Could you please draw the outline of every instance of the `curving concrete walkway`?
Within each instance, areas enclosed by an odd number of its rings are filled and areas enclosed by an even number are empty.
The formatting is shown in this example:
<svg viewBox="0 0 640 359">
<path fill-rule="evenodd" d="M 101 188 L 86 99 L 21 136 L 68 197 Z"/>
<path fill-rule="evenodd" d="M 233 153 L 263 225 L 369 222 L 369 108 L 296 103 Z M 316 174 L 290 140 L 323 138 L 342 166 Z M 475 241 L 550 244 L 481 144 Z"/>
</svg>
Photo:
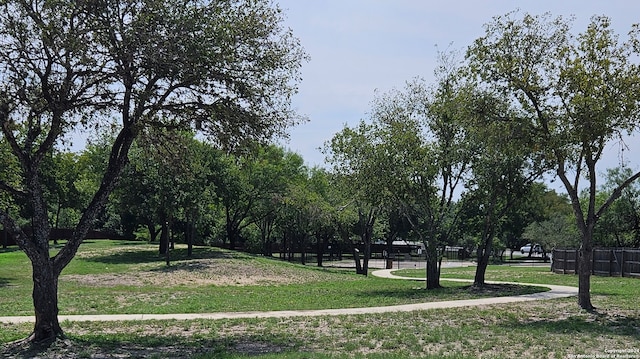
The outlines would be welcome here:
<svg viewBox="0 0 640 359">
<path fill-rule="evenodd" d="M 122 321 L 155 320 L 229 319 L 240 318 L 278 318 L 304 316 L 325 316 L 399 312 L 404 312 L 442 308 L 449 308 L 486 305 L 560 298 L 577 295 L 578 291 L 576 287 L 541 284 L 512 283 L 508 282 L 486 282 L 496 284 L 514 284 L 540 286 L 550 288 L 550 291 L 518 296 L 499 297 L 464 300 L 433 302 L 377 307 L 312 310 L 272 311 L 264 312 L 232 312 L 177 314 L 127 314 L 105 315 L 59 315 L 59 321 Z M 11 317 L 0 317 L 0 323 L 20 323 L 35 322 L 35 316 L 15 316 Z M 421 278 L 400 277 L 392 274 L 392 270 L 376 270 L 371 275 L 386 278 L 408 280 L 425 281 Z M 473 282 L 469 280 L 441 278 L 445 281 Z"/>
</svg>

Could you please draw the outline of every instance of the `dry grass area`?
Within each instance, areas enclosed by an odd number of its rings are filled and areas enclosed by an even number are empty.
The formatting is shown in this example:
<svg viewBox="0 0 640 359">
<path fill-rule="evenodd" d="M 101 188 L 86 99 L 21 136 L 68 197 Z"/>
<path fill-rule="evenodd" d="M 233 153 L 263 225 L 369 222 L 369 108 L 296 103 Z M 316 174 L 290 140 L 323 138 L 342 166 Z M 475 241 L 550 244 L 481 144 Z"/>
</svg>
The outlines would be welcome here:
<svg viewBox="0 0 640 359">
<path fill-rule="evenodd" d="M 640 317 L 637 312 L 626 310 L 602 310 L 596 313 L 587 313 L 580 310 L 572 298 L 549 301 L 413 312 L 407 313 L 305 318 L 255 319 L 211 321 L 181 321 L 104 323 L 68 323 L 67 333 L 71 338 L 40 354 L 42 358 L 231 358 L 266 355 L 270 358 L 352 358 L 356 357 L 393 358 L 568 358 L 605 357 L 615 351 L 626 351 L 628 358 L 640 358 Z"/>
<path fill-rule="evenodd" d="M 74 274 L 61 276 L 61 281 L 72 281 L 83 285 L 100 287 L 129 286 L 152 286 L 197 285 L 206 286 L 210 285 L 229 286 L 274 285 L 295 284 L 313 282 L 331 279 L 332 273 L 309 270 L 301 271 L 299 266 L 276 265 L 272 265 L 268 262 L 254 260 L 246 255 L 240 254 L 235 255 L 230 252 L 217 253 L 213 252 L 201 258 L 172 261 L 170 266 L 156 262 L 133 265 L 131 270 L 124 273 L 87 274 L 81 275 Z M 122 249 L 115 249 L 97 250 L 80 252 L 77 257 L 89 260 L 114 255 L 123 255 Z"/>
<path fill-rule="evenodd" d="M 260 262 L 235 259 L 225 259 L 223 262 L 217 259 L 198 259 L 173 263 L 169 268 L 147 269 L 141 266 L 138 271 L 127 273 L 118 273 L 75 275 L 65 275 L 61 277 L 61 281 L 73 281 L 83 285 L 105 287 L 110 287 L 122 285 L 131 286 L 156 285 L 166 285 L 170 286 L 182 284 L 195 285 L 219 285 L 223 286 L 232 285 L 242 286 L 251 285 L 269 285 L 302 283 L 323 280 L 326 274 L 310 271 L 301 271 L 292 267 L 280 266 L 270 266 Z"/>
<path fill-rule="evenodd" d="M 68 337 L 45 350 L 6 345 L 0 352 L 0 358 L 190 358 L 298 358 L 315 359 L 338 358 L 456 358 L 612 358 L 617 353 L 626 357 L 640 359 L 640 314 L 635 303 L 637 296 L 616 289 L 628 287 L 630 293 L 637 293 L 637 282 L 632 280 L 595 278 L 594 304 L 602 309 L 594 313 L 579 310 L 575 298 L 400 313 L 341 316 L 222 320 L 101 322 L 69 322 L 62 324 Z M 286 265 L 272 265 L 268 262 L 228 254 L 224 259 L 215 254 L 184 261 L 173 261 L 169 267 L 157 262 L 136 262 L 125 272 L 105 274 L 63 275 L 60 281 L 72 281 L 88 286 L 108 288 L 119 286 L 203 285 L 236 286 L 304 283 L 328 280 L 339 274 Z M 14 324 L 1 329 L 7 332 L 26 334 L 32 329 L 32 324 Z M 106 266 L 106 262 L 99 262 L 105 251 L 81 254 Z M 487 285 L 482 294 L 489 295 L 506 289 Z M 524 274 L 516 268 L 501 269 L 516 276 Z M 559 282 L 566 277 L 552 277 Z"/>
</svg>

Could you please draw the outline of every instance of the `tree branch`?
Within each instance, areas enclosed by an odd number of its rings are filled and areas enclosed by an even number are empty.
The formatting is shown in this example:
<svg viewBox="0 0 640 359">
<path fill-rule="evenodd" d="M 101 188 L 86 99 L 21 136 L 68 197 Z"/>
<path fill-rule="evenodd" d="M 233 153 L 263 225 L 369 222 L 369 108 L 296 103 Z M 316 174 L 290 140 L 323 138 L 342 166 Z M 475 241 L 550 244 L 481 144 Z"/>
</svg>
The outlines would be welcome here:
<svg viewBox="0 0 640 359">
<path fill-rule="evenodd" d="M 637 172 L 626 180 L 615 189 L 611 195 L 607 200 L 599 209 L 596 214 L 596 219 L 600 218 L 600 217 L 613 203 L 617 199 L 622 195 L 622 191 L 629 186 L 640 177 L 640 172 Z"/>
</svg>

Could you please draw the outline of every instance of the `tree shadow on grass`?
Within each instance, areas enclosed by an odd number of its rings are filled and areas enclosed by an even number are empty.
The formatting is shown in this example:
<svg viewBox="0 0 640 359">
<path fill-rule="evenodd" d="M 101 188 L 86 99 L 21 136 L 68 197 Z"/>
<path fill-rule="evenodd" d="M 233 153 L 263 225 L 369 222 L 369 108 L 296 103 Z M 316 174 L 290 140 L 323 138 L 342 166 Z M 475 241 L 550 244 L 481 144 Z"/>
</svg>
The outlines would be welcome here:
<svg viewBox="0 0 640 359">
<path fill-rule="evenodd" d="M 543 332 L 559 334 L 572 335 L 581 333 L 591 336 L 619 336 L 630 337 L 640 342 L 640 315 L 633 316 L 600 314 L 599 313 L 582 316 L 572 316 L 564 319 L 556 320 L 539 320 L 527 322 L 520 319 L 516 327 L 525 332 Z M 511 322 L 502 324 L 506 327 L 514 329 L 514 323 Z"/>
<path fill-rule="evenodd" d="M 5 278 L 0 278 L 0 288 L 4 287 L 8 287 L 10 284 L 10 280 Z"/>
<path fill-rule="evenodd" d="M 157 251 L 149 250 L 137 250 L 135 251 L 123 251 L 115 253 L 100 256 L 96 256 L 84 259 L 83 260 L 90 262 L 95 262 L 109 264 L 134 264 L 159 262 L 163 259 L 158 256 Z"/>
<path fill-rule="evenodd" d="M 395 289 L 369 290 L 359 295 L 366 296 L 376 296 L 410 300 L 415 299 L 440 300 L 462 300 L 478 298 L 515 296 L 539 293 L 549 289 L 531 286 L 504 284 L 498 285 L 492 285 L 481 288 L 477 288 L 471 285 L 448 287 L 444 287 L 428 290 L 423 287 L 419 287 L 415 286 Z"/>
<path fill-rule="evenodd" d="M 166 256 L 158 254 L 158 250 L 153 249 L 143 250 L 140 249 L 131 251 L 127 250 L 115 253 L 87 258 L 86 261 L 110 264 L 130 264 L 153 263 L 157 262 L 161 263 L 166 261 Z M 190 258 L 186 249 L 181 248 L 170 251 L 170 261 L 198 260 L 199 259 L 217 259 L 232 258 L 241 259 L 246 258 L 251 259 L 251 257 L 235 255 L 232 253 L 219 250 L 212 248 L 201 248 L 194 250 Z"/>
<path fill-rule="evenodd" d="M 0 247 L 0 254 L 5 253 L 20 252 L 21 250 L 19 247 L 15 246 L 9 246 L 5 248 Z"/>
<path fill-rule="evenodd" d="M 86 357 L 113 358 L 147 358 L 151 357 L 172 358 L 222 358 L 255 357 L 263 355 L 276 354 L 293 351 L 300 345 L 289 337 L 267 338 L 248 335 L 238 335 L 224 339 L 188 339 L 183 337 L 169 336 L 130 336 L 126 339 L 120 336 L 85 335 L 80 337 L 73 336 L 65 340 L 59 340 L 46 346 L 40 345 L 5 345 L 0 348 L 0 355 L 4 357 L 21 358 L 44 357 L 71 357 L 75 358 Z"/>
<path fill-rule="evenodd" d="M 406 300 L 410 300 L 414 299 L 417 300 L 421 299 L 432 300 L 436 300 L 443 297 L 451 297 L 462 291 L 458 288 L 440 288 L 432 290 L 427 290 L 423 288 L 414 287 L 412 288 L 379 289 L 374 289 L 366 290 L 358 294 L 359 296 L 366 297 L 373 297 L 390 298 Z"/>
</svg>

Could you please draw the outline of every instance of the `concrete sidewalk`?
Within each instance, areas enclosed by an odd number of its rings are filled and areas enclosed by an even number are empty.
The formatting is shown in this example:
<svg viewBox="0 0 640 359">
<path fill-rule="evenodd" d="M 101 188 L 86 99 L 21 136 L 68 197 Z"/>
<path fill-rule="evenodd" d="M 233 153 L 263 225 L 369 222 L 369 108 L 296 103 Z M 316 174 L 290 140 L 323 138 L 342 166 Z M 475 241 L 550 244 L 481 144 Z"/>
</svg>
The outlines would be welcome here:
<svg viewBox="0 0 640 359">
<path fill-rule="evenodd" d="M 106 315 L 62 315 L 58 317 L 61 322 L 68 321 L 129 321 L 152 320 L 183 320 L 206 319 L 210 320 L 244 318 L 279 318 L 305 316 L 324 316 L 347 315 L 379 313 L 405 312 L 421 310 L 475 306 L 541 300 L 568 297 L 577 295 L 578 291 L 576 287 L 536 284 L 497 282 L 486 282 L 496 284 L 509 284 L 532 285 L 550 288 L 550 291 L 518 296 L 500 297 L 450 301 L 434 302 L 378 307 L 353 308 L 314 310 L 303 310 L 256 312 L 233 312 L 178 314 L 128 314 Z M 0 317 L 0 323 L 20 323 L 35 322 L 35 316 L 17 316 L 12 317 Z M 424 281 L 424 279 L 395 276 L 390 272 L 394 270 L 378 270 L 371 273 L 375 276 L 393 279 Z M 450 281 L 471 282 L 470 280 L 452 279 L 442 279 L 442 281 Z"/>
</svg>

